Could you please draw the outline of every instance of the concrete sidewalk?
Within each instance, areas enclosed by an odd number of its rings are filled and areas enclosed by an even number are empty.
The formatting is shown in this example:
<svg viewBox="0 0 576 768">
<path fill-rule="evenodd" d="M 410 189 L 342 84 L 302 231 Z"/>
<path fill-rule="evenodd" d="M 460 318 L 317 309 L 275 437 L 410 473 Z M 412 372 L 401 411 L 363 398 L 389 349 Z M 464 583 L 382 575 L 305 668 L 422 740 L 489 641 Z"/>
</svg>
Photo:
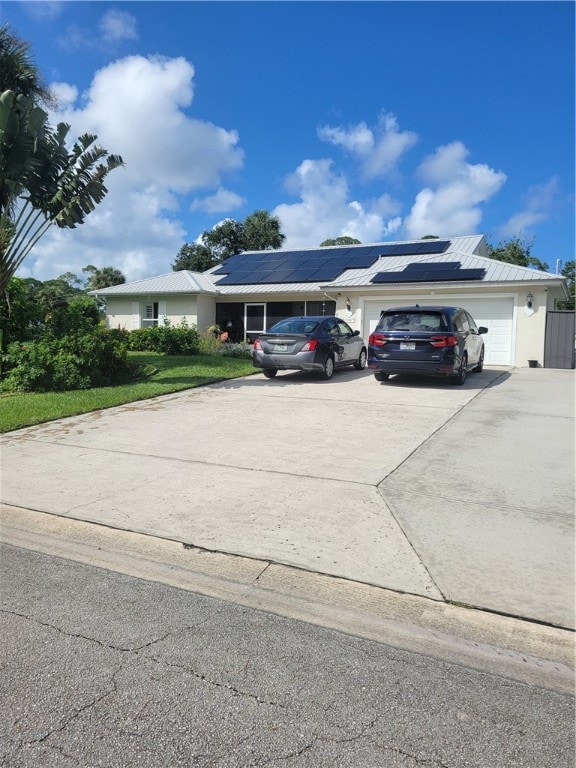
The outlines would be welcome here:
<svg viewBox="0 0 576 768">
<path fill-rule="evenodd" d="M 566 627 L 574 627 L 574 372 L 536 369 L 490 370 L 470 376 L 464 387 L 406 379 L 379 384 L 366 372 L 341 372 L 328 382 L 298 374 L 282 374 L 271 382 L 259 375 L 9 433 L 2 441 L 1 499 L 3 503 L 179 541 L 200 548 L 243 555 L 438 600 L 448 600 Z"/>
</svg>

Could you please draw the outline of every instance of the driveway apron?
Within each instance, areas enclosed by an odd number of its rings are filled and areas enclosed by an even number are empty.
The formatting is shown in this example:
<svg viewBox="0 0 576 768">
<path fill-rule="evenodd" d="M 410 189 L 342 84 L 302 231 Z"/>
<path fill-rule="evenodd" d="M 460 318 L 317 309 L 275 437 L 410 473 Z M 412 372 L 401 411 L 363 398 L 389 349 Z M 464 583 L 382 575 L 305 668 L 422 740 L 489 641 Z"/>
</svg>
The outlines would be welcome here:
<svg viewBox="0 0 576 768">
<path fill-rule="evenodd" d="M 329 381 L 292 372 L 267 381 L 261 374 L 8 433 L 3 439 L 1 498 L 3 503 L 176 540 L 196 547 L 258 558 L 440 600 L 446 599 L 572 627 L 573 510 L 573 399 L 573 372 L 493 369 L 470 376 L 462 388 L 442 382 L 405 379 L 378 384 L 368 372 L 342 371 Z"/>
</svg>

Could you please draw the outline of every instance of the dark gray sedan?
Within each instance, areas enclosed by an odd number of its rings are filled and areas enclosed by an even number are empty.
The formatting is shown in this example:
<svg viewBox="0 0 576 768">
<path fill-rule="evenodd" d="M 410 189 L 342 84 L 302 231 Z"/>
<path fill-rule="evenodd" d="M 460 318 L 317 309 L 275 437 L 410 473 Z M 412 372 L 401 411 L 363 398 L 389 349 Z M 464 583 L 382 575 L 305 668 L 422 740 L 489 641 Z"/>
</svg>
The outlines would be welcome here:
<svg viewBox="0 0 576 768">
<path fill-rule="evenodd" d="M 352 365 L 358 370 L 365 369 L 367 358 L 367 345 L 357 331 L 353 331 L 346 322 L 335 316 L 302 316 L 286 318 L 277 323 L 255 340 L 253 347 L 253 365 L 262 369 L 266 377 L 273 378 L 279 370 L 319 371 L 326 380 L 331 378 L 336 368 Z"/>
</svg>

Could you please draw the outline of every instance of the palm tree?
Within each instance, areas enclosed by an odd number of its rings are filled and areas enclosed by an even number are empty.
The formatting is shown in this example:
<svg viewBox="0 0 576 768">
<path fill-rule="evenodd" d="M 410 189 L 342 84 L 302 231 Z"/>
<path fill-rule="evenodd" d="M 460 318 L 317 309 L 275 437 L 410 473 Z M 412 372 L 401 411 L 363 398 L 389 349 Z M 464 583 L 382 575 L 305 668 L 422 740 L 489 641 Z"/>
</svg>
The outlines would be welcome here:
<svg viewBox="0 0 576 768">
<path fill-rule="evenodd" d="M 17 95 L 24 95 L 30 98 L 36 103 L 50 108 L 57 106 L 57 99 L 54 93 L 43 82 L 40 71 L 33 61 L 30 51 L 30 44 L 16 37 L 10 30 L 9 26 L 5 24 L 0 26 L 0 94 L 9 89 Z"/>
<path fill-rule="evenodd" d="M 110 266 L 106 266 L 99 269 L 92 265 L 88 265 L 81 270 L 89 275 L 86 281 L 85 290 L 95 290 L 110 287 L 115 285 L 124 284 L 126 280 L 122 272 L 118 269 Z"/>
<path fill-rule="evenodd" d="M 70 125 L 61 122 L 54 128 L 48 124 L 48 114 L 38 104 L 54 104 L 54 99 L 49 89 L 43 84 L 38 71 L 30 56 L 28 44 L 15 37 L 5 24 L 0 30 L 0 295 L 4 293 L 9 280 L 38 241 L 53 223 L 62 228 L 75 228 L 102 201 L 107 192 L 104 180 L 109 172 L 123 164 L 121 156 L 111 155 L 103 148 L 95 145 L 96 136 L 87 134 L 80 136 L 70 152 L 65 145 Z"/>
</svg>

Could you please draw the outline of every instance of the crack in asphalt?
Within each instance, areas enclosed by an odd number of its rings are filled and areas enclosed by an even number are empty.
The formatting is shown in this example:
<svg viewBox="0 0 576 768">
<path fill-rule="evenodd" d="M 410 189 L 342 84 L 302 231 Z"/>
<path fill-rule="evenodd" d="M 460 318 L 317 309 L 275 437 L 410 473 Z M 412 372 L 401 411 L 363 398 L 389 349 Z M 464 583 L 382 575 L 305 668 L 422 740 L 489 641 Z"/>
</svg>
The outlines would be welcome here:
<svg viewBox="0 0 576 768">
<path fill-rule="evenodd" d="M 22 752 L 25 747 L 39 745 L 54 749 L 64 756 L 72 760 L 79 765 L 78 761 L 57 745 L 44 744 L 48 739 L 57 734 L 64 732 L 66 728 L 83 714 L 111 695 L 117 692 L 116 677 L 123 669 L 123 665 L 120 665 L 111 675 L 110 682 L 112 687 L 108 690 L 99 695 L 92 698 L 92 700 L 77 708 L 56 727 L 50 729 L 42 736 L 34 738 L 28 739 L 21 738 L 15 741 L 16 753 Z M 36 622 L 48 627 L 52 626 L 40 622 Z M 1 613 L 13 613 L 2 610 Z M 22 616 L 22 614 L 15 613 L 15 615 Z M 28 617 L 22 617 L 28 619 L 34 621 Z M 50 628 L 57 629 L 55 626 Z"/>
<path fill-rule="evenodd" d="M 200 681 L 219 689 L 227 690 L 234 695 L 251 699 L 260 704 L 286 709 L 285 705 L 278 702 L 265 700 L 253 694 L 239 689 L 227 684 L 215 681 L 185 665 L 165 660 L 153 655 L 141 655 L 141 651 L 152 647 L 173 636 L 177 636 L 196 629 L 199 625 L 188 626 L 168 632 L 162 636 L 135 647 L 124 647 L 104 642 L 94 637 L 68 631 L 63 628 L 17 611 L 0 608 L 0 614 L 15 616 L 55 631 L 67 637 L 80 639 L 94 643 L 103 648 L 122 653 L 128 653 L 147 661 L 151 661 L 161 666 L 178 669 L 187 672 Z M 115 675 L 123 669 L 123 665 L 113 674 Z M 113 693 L 116 689 L 106 693 L 106 695 Z M 98 702 L 103 696 L 96 699 L 94 703 Z M 208 620 L 204 620 L 198 624 L 204 624 Z"/>
<path fill-rule="evenodd" d="M 362 726 L 360 732 L 354 735 L 339 738 L 335 737 L 331 738 L 316 735 L 309 742 L 299 749 L 287 754 L 273 759 L 275 764 L 280 761 L 283 762 L 301 756 L 315 748 L 317 744 L 352 744 L 366 738 L 380 750 L 397 754 L 412 760 L 415 765 L 428 766 L 439 768 L 451 768 L 448 764 L 433 758 L 421 758 L 407 751 L 397 747 L 385 746 L 376 745 L 370 737 L 370 732 L 376 725 L 381 718 L 377 717 Z M 265 764 L 270 765 L 269 760 Z"/>
</svg>

